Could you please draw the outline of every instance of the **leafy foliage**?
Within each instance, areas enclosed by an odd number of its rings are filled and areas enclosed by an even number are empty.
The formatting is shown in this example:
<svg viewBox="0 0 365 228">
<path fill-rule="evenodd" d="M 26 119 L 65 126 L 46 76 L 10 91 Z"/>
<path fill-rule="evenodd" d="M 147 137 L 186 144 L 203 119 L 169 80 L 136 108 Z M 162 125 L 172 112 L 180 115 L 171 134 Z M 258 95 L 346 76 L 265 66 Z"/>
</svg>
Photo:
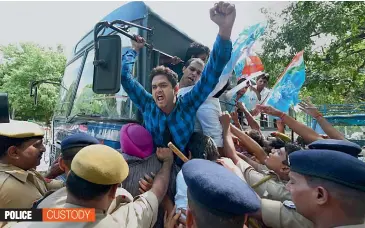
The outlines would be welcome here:
<svg viewBox="0 0 365 228">
<path fill-rule="evenodd" d="M 296 53 L 302 50 L 305 50 L 306 73 L 307 77 L 305 85 L 301 92 L 301 96 L 311 96 L 313 101 L 317 104 L 334 103 L 347 103 L 365 101 L 365 2 L 313 2 L 293 2 L 285 9 L 279 15 L 272 13 L 265 9 L 261 10 L 266 14 L 269 24 L 268 29 L 263 46 L 264 51 L 262 57 L 265 68 L 270 74 L 278 77 Z M 276 78 L 272 78 L 271 83 L 275 82 Z M 322 43 L 326 43 L 323 45 L 317 45 Z"/>
<path fill-rule="evenodd" d="M 0 51 L 3 57 L 0 67 L 0 90 L 8 93 L 11 109 L 15 119 L 25 120 L 32 119 L 49 123 L 52 116 L 55 104 L 58 96 L 59 86 L 48 84 L 41 84 L 38 90 L 38 104 L 34 106 L 34 98 L 30 96 L 30 84 L 32 81 L 49 79 L 61 79 L 64 71 L 66 60 L 61 46 L 58 46 L 56 50 L 49 48 L 45 48 L 32 43 L 22 43 L 18 45 L 13 44 L 5 46 L 0 46 Z"/>
</svg>

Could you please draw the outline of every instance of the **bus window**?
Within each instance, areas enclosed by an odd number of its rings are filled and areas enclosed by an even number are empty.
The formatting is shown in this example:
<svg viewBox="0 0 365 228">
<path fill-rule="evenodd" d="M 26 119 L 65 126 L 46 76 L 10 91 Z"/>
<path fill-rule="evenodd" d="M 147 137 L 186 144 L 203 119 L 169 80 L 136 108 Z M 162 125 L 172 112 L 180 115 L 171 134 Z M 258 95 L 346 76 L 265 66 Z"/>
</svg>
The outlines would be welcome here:
<svg viewBox="0 0 365 228">
<path fill-rule="evenodd" d="M 136 108 L 128 97 L 122 86 L 120 90 L 117 94 L 104 95 L 106 94 L 96 94 L 92 91 L 93 75 L 93 70 L 94 50 L 90 50 L 88 54 L 80 80 L 75 99 L 74 105 L 71 112 L 71 116 L 78 114 L 87 115 L 97 115 L 101 117 L 113 119 L 137 119 L 137 110 Z M 129 39 L 124 36 L 121 36 L 122 40 L 123 49 L 131 48 L 131 43 Z M 134 76 L 136 71 L 136 67 L 134 67 Z"/>
<path fill-rule="evenodd" d="M 56 105 L 55 114 L 57 116 L 66 116 L 69 109 L 69 105 L 70 105 L 73 92 L 76 88 L 77 84 L 77 80 L 80 67 L 82 62 L 83 56 L 80 56 L 78 59 L 66 67 L 60 91 L 60 97 L 57 107 Z"/>
</svg>

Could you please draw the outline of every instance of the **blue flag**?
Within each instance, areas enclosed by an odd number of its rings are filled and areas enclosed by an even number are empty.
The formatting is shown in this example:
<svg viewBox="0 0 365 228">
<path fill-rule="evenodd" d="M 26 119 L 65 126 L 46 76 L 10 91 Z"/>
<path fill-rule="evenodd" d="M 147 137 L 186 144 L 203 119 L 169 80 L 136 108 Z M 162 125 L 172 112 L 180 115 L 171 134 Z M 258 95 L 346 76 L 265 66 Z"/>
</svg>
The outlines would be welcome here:
<svg viewBox="0 0 365 228">
<path fill-rule="evenodd" d="M 242 69 L 238 72 L 242 72 L 244 65 L 243 61 L 242 61 L 246 56 L 249 50 L 257 39 L 264 33 L 266 26 L 260 23 L 257 24 L 249 27 L 243 30 L 239 35 L 239 36 L 234 43 L 230 61 L 227 64 L 225 68 L 222 73 L 222 75 L 223 75 L 231 73 L 234 69 L 237 73 L 236 68 L 238 65 L 242 65 Z M 237 61 L 241 61 L 243 63 L 241 63 Z M 238 67 L 237 70 L 239 69 Z"/>
<path fill-rule="evenodd" d="M 305 81 L 306 76 L 305 75 L 305 66 L 303 56 L 303 50 L 294 57 L 292 61 L 283 73 L 281 78 L 277 82 L 272 89 L 271 92 L 265 100 L 267 105 L 269 105 L 283 112 L 287 113 L 291 105 L 296 106 L 299 102 L 299 97 L 298 99 L 299 92 Z"/>
<path fill-rule="evenodd" d="M 236 64 L 233 67 L 237 77 L 241 76 L 240 73 L 242 72 L 245 65 L 245 58 L 250 55 L 251 49 L 256 40 L 265 32 L 266 26 L 265 24 L 259 23 L 258 23 L 243 30 L 239 35 L 238 39 L 234 42 L 233 47 L 233 49 L 231 59 L 234 59 Z M 243 51 L 246 53 L 242 54 L 242 52 Z"/>
</svg>

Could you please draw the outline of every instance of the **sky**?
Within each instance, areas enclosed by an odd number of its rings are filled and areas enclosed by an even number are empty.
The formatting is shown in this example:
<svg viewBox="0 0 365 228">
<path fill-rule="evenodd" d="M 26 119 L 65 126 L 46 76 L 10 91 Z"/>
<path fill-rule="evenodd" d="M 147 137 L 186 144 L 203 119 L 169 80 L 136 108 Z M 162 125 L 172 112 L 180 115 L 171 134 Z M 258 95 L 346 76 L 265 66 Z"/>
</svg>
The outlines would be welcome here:
<svg viewBox="0 0 365 228">
<path fill-rule="evenodd" d="M 49 46 L 56 47 L 58 43 L 64 45 L 67 56 L 74 46 L 86 33 L 90 31 L 97 22 L 115 9 L 126 3 L 121 1 L 99 2 L 74 2 L 66 1 L 64 2 L 0 2 L 0 26 L 1 30 L 0 41 L 0 45 L 28 41 L 34 42 L 44 46 Z M 218 29 L 216 25 L 209 19 L 209 10 L 215 3 L 210 1 L 200 2 L 184 2 L 176 1 L 172 2 L 164 1 L 149 1 L 147 4 L 158 14 L 167 21 L 171 23 L 197 41 L 211 47 L 215 39 Z M 234 2 L 237 14 L 235 25 L 233 29 L 232 38 L 236 38 L 241 30 L 248 26 L 265 21 L 265 16 L 259 11 L 263 7 L 275 12 L 281 12 L 290 2 L 283 2 L 247 1 L 245 2 Z"/>
</svg>

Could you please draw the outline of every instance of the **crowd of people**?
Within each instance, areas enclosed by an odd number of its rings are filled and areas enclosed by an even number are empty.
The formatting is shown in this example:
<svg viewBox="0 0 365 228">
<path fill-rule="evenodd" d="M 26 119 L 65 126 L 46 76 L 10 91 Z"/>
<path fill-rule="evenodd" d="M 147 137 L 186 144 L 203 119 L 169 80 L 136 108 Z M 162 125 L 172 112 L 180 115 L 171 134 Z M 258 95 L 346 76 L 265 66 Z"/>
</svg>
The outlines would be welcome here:
<svg viewBox="0 0 365 228">
<path fill-rule="evenodd" d="M 96 208 L 96 221 L 92 223 L 48 222 L 0 222 L 0 227 L 158 227 L 171 228 L 177 227 L 200 228 L 206 227 L 219 228 L 266 227 L 279 228 L 314 227 L 319 228 L 342 227 L 365 227 L 365 163 L 358 159 L 362 147 L 349 141 L 327 121 L 309 100 L 300 102 L 301 110 L 316 119 L 325 133 L 325 137 L 281 111 L 259 103 L 267 94 L 268 75 L 264 73 L 256 79 L 258 85 L 247 84 L 234 98 L 234 107 L 222 112 L 220 97 L 229 88 L 228 77 L 221 78 L 224 67 L 230 59 L 232 50 L 231 34 L 236 14 L 234 5 L 224 2 L 218 2 L 210 10 L 210 18 L 220 28 L 212 50 L 202 45 L 193 44 L 187 55 L 179 75 L 167 66 L 158 66 L 150 72 L 152 93 L 147 92 L 132 73 L 134 63 L 145 42 L 143 38 L 136 36 L 132 48 L 122 56 L 122 86 L 142 114 L 144 122 L 143 126 L 133 123 L 124 125 L 120 134 L 121 149 L 117 150 L 102 144 L 96 138 L 84 133 L 70 135 L 61 141 L 61 156 L 44 177 L 34 169 L 39 165 L 44 150 L 42 129 L 35 123 L 16 121 L 0 124 L 0 208 Z M 257 117 L 262 114 L 276 118 L 279 131 L 266 138 L 262 132 Z M 298 139 L 293 141 L 284 134 L 280 126 L 286 125 L 298 135 Z M 247 95 L 256 105 L 248 107 L 238 99 Z M 171 142 L 184 155 L 176 156 L 168 146 Z M 55 179 L 62 174 L 66 174 L 66 181 Z M 242 124 L 248 125 L 247 129 L 243 130 Z"/>
</svg>

